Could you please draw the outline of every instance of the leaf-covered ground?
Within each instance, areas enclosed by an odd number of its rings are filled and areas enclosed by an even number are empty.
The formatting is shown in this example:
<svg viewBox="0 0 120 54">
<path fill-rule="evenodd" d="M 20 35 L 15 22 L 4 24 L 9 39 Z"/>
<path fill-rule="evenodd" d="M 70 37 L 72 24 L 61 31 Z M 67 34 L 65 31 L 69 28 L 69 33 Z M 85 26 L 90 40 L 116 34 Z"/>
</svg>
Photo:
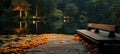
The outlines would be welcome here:
<svg viewBox="0 0 120 54">
<path fill-rule="evenodd" d="M 34 54 L 38 53 L 36 54 L 40 53 L 49 54 L 51 53 L 56 54 L 61 54 L 59 53 L 66 54 L 79 54 L 83 53 L 84 54 L 88 54 L 92 53 L 93 54 L 97 54 L 98 52 L 98 48 L 97 50 L 96 46 L 91 45 L 86 42 L 81 38 L 79 38 L 81 37 L 77 35 L 73 35 L 59 34 L 47 34 L 33 35 L 34 34 L 26 35 L 22 34 L 20 35 L 1 35 L 0 38 L 0 53 L 4 53 L 2 54 L 7 53 L 12 54 L 12 53 L 16 54 L 20 53 L 19 54 L 29 53 L 27 54 L 33 54 L 34 52 Z"/>
</svg>

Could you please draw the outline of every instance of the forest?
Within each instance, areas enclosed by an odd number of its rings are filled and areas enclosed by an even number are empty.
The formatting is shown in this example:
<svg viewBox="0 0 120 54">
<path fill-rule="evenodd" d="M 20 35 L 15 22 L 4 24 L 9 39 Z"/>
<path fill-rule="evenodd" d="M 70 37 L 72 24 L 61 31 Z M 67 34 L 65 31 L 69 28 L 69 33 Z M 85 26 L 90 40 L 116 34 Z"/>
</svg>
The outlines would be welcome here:
<svg viewBox="0 0 120 54">
<path fill-rule="evenodd" d="M 87 25 L 88 22 L 93 23 L 110 24 L 115 24 L 117 27 L 117 33 L 120 33 L 120 0 L 0 0 L 0 34 L 18 34 L 22 33 L 29 34 L 33 34 L 50 33 L 61 33 L 72 34 L 76 33 L 76 29 L 85 29 Z"/>
</svg>

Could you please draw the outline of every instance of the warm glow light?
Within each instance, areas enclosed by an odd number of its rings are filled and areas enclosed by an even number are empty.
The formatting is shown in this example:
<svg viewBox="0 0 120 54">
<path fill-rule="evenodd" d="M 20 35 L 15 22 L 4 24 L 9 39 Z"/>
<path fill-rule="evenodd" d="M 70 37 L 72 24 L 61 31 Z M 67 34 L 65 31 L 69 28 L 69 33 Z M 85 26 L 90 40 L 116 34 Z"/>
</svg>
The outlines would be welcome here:
<svg viewBox="0 0 120 54">
<path fill-rule="evenodd" d="M 64 19 L 68 17 L 64 16 Z"/>
<path fill-rule="evenodd" d="M 68 16 L 64 16 L 63 19 L 64 17 L 64 22 L 69 22 L 68 18 L 70 17 Z"/>
<path fill-rule="evenodd" d="M 65 18 L 64 21 L 65 22 L 66 22 Z"/>
<path fill-rule="evenodd" d="M 37 21 L 33 21 L 33 24 L 37 23 L 35 22 Z"/>
<path fill-rule="evenodd" d="M 33 18 L 36 18 L 36 16 L 33 16 Z"/>
<path fill-rule="evenodd" d="M 64 16 L 64 22 L 66 22 L 66 18 L 68 17 Z"/>
</svg>

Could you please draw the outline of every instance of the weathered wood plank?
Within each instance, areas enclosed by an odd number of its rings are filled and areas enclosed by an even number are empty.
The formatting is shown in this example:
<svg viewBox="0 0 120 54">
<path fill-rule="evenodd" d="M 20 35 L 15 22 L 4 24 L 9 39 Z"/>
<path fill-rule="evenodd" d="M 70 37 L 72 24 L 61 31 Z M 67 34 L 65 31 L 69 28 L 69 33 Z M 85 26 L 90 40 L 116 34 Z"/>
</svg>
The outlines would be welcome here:
<svg viewBox="0 0 120 54">
<path fill-rule="evenodd" d="M 85 37 L 93 41 L 93 42 L 100 43 L 98 42 L 103 43 L 109 43 L 110 45 L 110 43 L 114 44 L 118 44 L 119 43 L 120 45 L 120 34 L 116 34 L 116 37 L 113 38 L 105 36 L 109 33 L 105 31 L 99 31 L 102 33 L 95 33 L 91 31 L 85 30 L 77 30 L 77 33 L 80 34 Z"/>
<path fill-rule="evenodd" d="M 92 23 L 88 23 L 87 27 L 88 29 L 87 30 L 95 29 L 95 33 L 100 33 L 99 30 L 104 30 L 109 32 L 108 37 L 115 37 L 115 34 L 114 34 L 116 30 L 116 26 L 115 25 L 111 25 L 101 24 Z"/>
<path fill-rule="evenodd" d="M 115 25 L 111 25 L 101 24 L 92 23 L 88 23 L 88 25 L 87 26 L 91 28 L 104 30 L 108 31 L 112 31 L 115 32 L 116 30 L 116 26 Z"/>
</svg>

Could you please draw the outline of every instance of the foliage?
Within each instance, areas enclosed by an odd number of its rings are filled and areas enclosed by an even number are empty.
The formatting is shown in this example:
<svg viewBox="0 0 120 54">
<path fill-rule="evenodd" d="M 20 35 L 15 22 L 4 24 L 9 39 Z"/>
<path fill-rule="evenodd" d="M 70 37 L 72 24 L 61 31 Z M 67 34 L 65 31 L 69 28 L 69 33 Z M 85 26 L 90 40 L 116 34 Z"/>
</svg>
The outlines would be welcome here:
<svg viewBox="0 0 120 54">
<path fill-rule="evenodd" d="M 0 32 L 1 34 L 6 32 L 8 34 L 7 32 L 14 33 L 14 31 L 12 31 L 16 28 L 19 28 L 19 23 L 17 17 L 18 19 L 20 13 L 18 11 L 20 11 L 21 8 L 23 13 L 26 9 L 31 10 L 27 12 L 28 14 L 28 19 L 32 19 L 32 16 L 35 16 L 36 12 L 36 8 L 38 11 L 38 17 L 40 17 L 38 24 L 39 32 L 44 33 L 49 32 L 49 33 L 53 32 L 74 33 L 77 28 L 85 28 L 87 23 L 90 22 L 97 23 L 114 24 L 118 25 L 119 29 L 120 27 L 120 21 L 119 16 L 120 13 L 119 6 L 116 6 L 119 8 L 115 8 L 113 7 L 117 7 L 113 5 L 115 4 L 120 4 L 120 0 L 0 0 Z M 29 28 L 32 34 L 33 31 L 33 34 L 35 30 L 34 30 L 36 25 L 31 23 L 31 20 L 28 20 L 28 30 Z M 62 17 L 67 16 L 69 17 L 66 20 L 70 21 L 68 22 L 64 22 L 65 19 Z M 12 9 L 16 10 L 14 13 Z M 25 14 L 24 12 L 23 14 Z"/>
<path fill-rule="evenodd" d="M 88 17 L 84 15 L 80 15 L 79 22 L 81 23 L 80 27 L 84 29 L 86 28 L 88 21 Z"/>
<path fill-rule="evenodd" d="M 34 7 L 35 9 L 35 5 L 39 5 L 38 6 L 40 9 L 39 8 L 41 16 L 45 16 L 45 15 L 49 16 L 50 12 L 51 13 L 56 9 L 57 5 L 57 4 L 59 0 L 35 0 L 37 1 L 31 0 L 27 0 L 30 4 L 31 2 L 32 8 L 33 6 L 33 11 L 35 11 Z M 32 13 L 33 13 L 33 12 L 32 11 Z"/>
<path fill-rule="evenodd" d="M 20 11 L 19 15 L 20 13 L 20 17 L 22 17 L 23 16 L 22 12 L 24 11 L 24 16 L 26 17 L 27 17 L 30 4 L 24 0 L 20 1 L 22 0 L 12 0 L 13 11 Z"/>
<path fill-rule="evenodd" d="M 120 10 L 118 9 L 113 12 L 112 13 L 112 17 L 114 22 L 120 22 Z"/>
<path fill-rule="evenodd" d="M 100 0 L 92 0 L 92 2 L 95 6 L 98 2 L 99 3 Z"/>
<path fill-rule="evenodd" d="M 16 23 L 15 22 L 12 18 L 6 16 L 9 16 L 6 14 L 2 14 L 0 18 L 0 33 L 3 34 L 13 34 L 14 33 L 14 29 L 12 29 L 16 27 Z M 7 20 L 6 21 L 6 19 L 7 19 Z"/>
<path fill-rule="evenodd" d="M 66 16 L 73 16 L 77 15 L 78 9 L 78 7 L 73 3 L 68 3 L 70 4 L 66 4 L 64 10 Z"/>
<path fill-rule="evenodd" d="M 63 24 L 62 18 L 63 16 L 63 14 L 61 10 L 59 10 L 57 9 L 53 11 L 50 16 L 49 20 L 49 24 L 51 28 L 53 31 L 53 32 L 57 32 L 58 29 L 62 28 Z"/>
<path fill-rule="evenodd" d="M 63 16 L 63 14 L 61 10 L 55 9 L 51 14 L 50 16 L 58 18 L 62 18 Z"/>
</svg>

